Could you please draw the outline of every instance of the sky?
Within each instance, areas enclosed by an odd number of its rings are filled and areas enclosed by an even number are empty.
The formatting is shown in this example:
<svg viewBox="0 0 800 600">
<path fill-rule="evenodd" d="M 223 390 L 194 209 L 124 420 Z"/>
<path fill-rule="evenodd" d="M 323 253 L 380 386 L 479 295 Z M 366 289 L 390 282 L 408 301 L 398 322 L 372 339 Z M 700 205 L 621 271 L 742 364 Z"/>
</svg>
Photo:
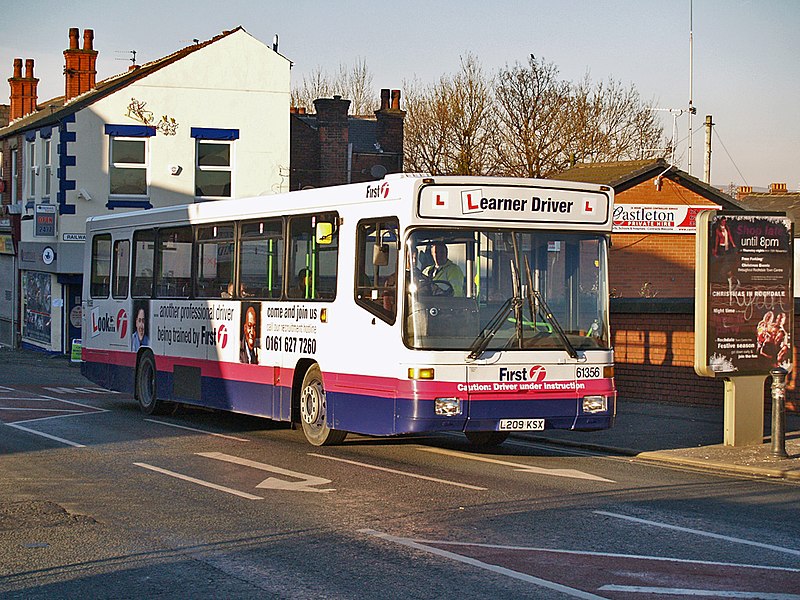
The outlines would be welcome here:
<svg viewBox="0 0 800 600">
<path fill-rule="evenodd" d="M 224 0 L 103 0 L 39 0 L 34 11 L 25 2 L 7 2 L 0 25 L 0 75 L 4 80 L 12 75 L 14 58 L 34 58 L 39 102 L 64 94 L 63 50 L 67 48 L 69 27 L 85 29 L 94 29 L 98 80 L 126 70 L 133 49 L 139 65 L 238 26 L 269 46 L 278 33 L 280 53 L 292 61 L 292 84 L 318 69 L 330 74 L 364 60 L 373 77 L 376 99 L 381 88 L 402 89 L 405 82 L 432 83 L 459 70 L 461 56 L 473 54 L 489 74 L 517 62 L 525 63 L 531 53 L 557 66 L 562 78 L 576 82 L 588 74 L 594 83 L 612 78 L 626 86 L 634 85 L 644 101 L 659 110 L 667 137 L 677 128 L 675 165 L 689 172 L 689 99 L 697 112 L 692 118 L 691 175 L 704 178 L 705 115 L 713 117 L 711 184 L 720 187 L 748 185 L 764 190 L 772 183 L 786 183 L 789 190 L 800 190 L 800 117 L 797 113 L 800 85 L 800 1 L 796 0 L 430 0 L 405 0 L 361 2 L 338 0 Z M 7 103 L 8 87 L 0 100 Z M 684 112 L 677 118 L 669 110 Z"/>
</svg>

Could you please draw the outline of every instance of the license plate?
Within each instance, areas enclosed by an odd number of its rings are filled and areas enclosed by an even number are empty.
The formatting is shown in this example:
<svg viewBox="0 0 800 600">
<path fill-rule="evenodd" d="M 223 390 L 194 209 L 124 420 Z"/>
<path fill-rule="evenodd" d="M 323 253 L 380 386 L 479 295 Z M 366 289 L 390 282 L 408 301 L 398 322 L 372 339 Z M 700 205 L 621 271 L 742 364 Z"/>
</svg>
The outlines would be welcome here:
<svg viewBox="0 0 800 600">
<path fill-rule="evenodd" d="M 499 431 L 544 431 L 545 419 L 501 419 L 499 423 Z"/>
</svg>

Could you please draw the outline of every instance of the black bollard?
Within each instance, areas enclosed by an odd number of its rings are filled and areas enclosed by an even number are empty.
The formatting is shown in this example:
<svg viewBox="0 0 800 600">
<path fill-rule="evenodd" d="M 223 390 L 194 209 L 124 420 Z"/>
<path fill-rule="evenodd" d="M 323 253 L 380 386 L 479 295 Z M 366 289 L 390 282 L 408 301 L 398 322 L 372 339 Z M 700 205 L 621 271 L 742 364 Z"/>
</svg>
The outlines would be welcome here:
<svg viewBox="0 0 800 600">
<path fill-rule="evenodd" d="M 785 431 L 786 427 L 785 416 L 785 392 L 787 371 L 784 368 L 778 367 L 770 371 L 772 378 L 771 393 L 772 397 L 771 446 L 771 454 L 778 458 L 787 458 L 788 456 L 785 447 Z"/>
</svg>

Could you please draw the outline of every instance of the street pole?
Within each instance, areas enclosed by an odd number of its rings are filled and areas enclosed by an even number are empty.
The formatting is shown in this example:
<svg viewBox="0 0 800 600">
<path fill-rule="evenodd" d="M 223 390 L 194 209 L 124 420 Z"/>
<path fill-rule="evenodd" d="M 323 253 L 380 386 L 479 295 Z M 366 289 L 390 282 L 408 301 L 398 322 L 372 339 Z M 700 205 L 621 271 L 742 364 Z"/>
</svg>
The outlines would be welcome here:
<svg viewBox="0 0 800 600">
<path fill-rule="evenodd" d="M 785 448 L 785 392 L 787 371 L 780 366 L 769 371 L 772 377 L 771 393 L 772 397 L 771 446 L 771 453 L 774 457 L 787 459 L 788 455 Z"/>
</svg>

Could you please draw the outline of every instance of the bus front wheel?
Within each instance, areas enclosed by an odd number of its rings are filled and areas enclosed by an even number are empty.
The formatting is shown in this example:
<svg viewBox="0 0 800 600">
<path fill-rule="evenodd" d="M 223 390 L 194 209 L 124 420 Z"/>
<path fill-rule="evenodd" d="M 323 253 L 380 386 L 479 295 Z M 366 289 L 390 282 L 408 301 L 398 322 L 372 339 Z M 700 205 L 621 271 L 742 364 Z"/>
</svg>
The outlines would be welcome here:
<svg viewBox="0 0 800 600">
<path fill-rule="evenodd" d="M 171 403 L 158 400 L 156 389 L 156 370 L 154 357 L 151 353 L 145 352 L 139 358 L 136 371 L 135 390 L 135 397 L 141 409 L 145 414 L 153 415 L 166 414 L 172 407 Z"/>
<path fill-rule="evenodd" d="M 509 432 L 489 431 L 480 431 L 476 432 L 472 431 L 467 431 L 465 435 L 471 444 L 478 447 L 494 447 L 503 443 L 509 436 Z"/>
<path fill-rule="evenodd" d="M 327 425 L 327 412 L 326 397 L 319 365 L 314 365 L 309 368 L 304 377 L 300 392 L 300 413 L 302 429 L 308 442 L 315 446 L 332 445 L 340 443 L 345 439 L 347 432 L 333 429 Z"/>
</svg>

